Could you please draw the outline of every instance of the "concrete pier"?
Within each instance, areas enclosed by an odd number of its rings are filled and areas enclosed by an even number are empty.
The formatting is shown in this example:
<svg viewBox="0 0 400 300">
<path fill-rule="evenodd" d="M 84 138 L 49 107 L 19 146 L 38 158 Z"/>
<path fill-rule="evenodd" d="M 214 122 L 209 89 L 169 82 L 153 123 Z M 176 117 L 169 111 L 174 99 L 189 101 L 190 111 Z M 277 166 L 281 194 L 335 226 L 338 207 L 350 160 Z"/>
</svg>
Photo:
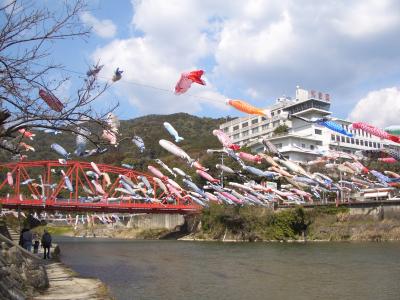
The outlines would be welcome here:
<svg viewBox="0 0 400 300">
<path fill-rule="evenodd" d="M 131 216 L 131 217 L 127 224 L 127 228 L 150 229 L 157 229 L 164 228 L 170 230 L 176 228 L 176 226 L 184 224 L 184 216 L 179 214 L 139 214 Z"/>
</svg>

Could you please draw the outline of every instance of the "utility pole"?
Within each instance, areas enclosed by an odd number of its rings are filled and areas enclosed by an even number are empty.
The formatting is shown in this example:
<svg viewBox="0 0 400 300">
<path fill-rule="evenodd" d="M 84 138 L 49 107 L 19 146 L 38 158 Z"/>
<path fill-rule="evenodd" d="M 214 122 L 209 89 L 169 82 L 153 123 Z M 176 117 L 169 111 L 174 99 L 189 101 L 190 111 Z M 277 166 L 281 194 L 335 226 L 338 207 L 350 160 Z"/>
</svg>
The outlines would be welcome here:
<svg viewBox="0 0 400 300">
<path fill-rule="evenodd" d="M 224 185 L 224 173 L 222 167 L 221 170 L 221 176 L 220 174 L 221 178 L 220 180 L 221 182 L 221 186 L 223 189 Z M 221 156 L 221 165 L 224 165 L 224 154 L 222 151 Z"/>
<path fill-rule="evenodd" d="M 340 201 L 343 202 L 343 189 L 342 176 L 342 172 L 339 168 L 340 180 L 340 188 L 341 186 L 340 193 Z M 341 140 L 337 141 L 338 149 L 339 152 L 341 152 L 341 146 L 340 141 Z M 339 164 L 341 163 L 341 159 L 340 156 L 338 160 Z"/>
</svg>

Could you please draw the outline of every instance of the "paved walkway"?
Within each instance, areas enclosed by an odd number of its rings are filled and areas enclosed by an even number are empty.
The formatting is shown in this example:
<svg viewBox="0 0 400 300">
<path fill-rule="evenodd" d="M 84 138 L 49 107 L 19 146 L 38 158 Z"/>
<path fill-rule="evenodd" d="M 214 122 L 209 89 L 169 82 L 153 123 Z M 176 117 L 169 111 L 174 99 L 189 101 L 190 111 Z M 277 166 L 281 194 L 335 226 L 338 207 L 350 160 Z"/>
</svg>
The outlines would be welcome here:
<svg viewBox="0 0 400 300">
<path fill-rule="evenodd" d="M 86 278 L 78 277 L 76 273 L 61 263 L 51 259 L 42 261 L 46 264 L 46 269 L 48 276 L 50 287 L 45 291 L 39 295 L 33 298 L 33 300 L 88 300 L 95 299 L 104 300 L 113 299 L 108 295 L 106 286 L 98 279 Z M 9 228 L 8 230 L 13 241 L 18 244 L 19 240 L 19 234 L 15 231 Z M 43 257 L 43 249 L 40 246 L 38 256 Z"/>
</svg>

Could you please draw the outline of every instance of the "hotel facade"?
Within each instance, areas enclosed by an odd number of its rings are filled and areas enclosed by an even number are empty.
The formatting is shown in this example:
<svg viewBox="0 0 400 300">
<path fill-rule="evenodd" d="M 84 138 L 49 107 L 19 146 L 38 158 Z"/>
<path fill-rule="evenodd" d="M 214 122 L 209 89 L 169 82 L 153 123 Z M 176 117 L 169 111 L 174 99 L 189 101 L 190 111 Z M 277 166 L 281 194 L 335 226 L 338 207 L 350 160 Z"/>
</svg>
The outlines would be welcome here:
<svg viewBox="0 0 400 300">
<path fill-rule="evenodd" d="M 266 108 L 271 111 L 271 117 L 249 116 L 235 119 L 220 125 L 220 129 L 232 138 L 233 142 L 243 146 L 250 147 L 252 152 L 256 153 L 264 151 L 264 147 L 260 140 L 261 138 L 265 138 L 272 142 L 286 158 L 297 161 L 307 161 L 316 159 L 319 155 L 312 152 L 316 150 L 326 150 L 330 149 L 343 151 L 349 153 L 353 153 L 359 150 L 372 149 L 378 149 L 388 147 L 398 149 L 398 145 L 390 141 L 380 139 L 372 135 L 361 130 L 353 130 L 349 128 L 351 122 L 340 119 L 335 119 L 335 122 L 339 123 L 349 132 L 353 134 L 353 137 L 348 137 L 333 131 L 321 125 L 309 123 L 293 117 L 288 119 L 284 117 L 287 113 L 308 119 L 327 117 L 333 113 L 330 110 L 331 100 L 329 94 L 313 91 L 305 90 L 297 87 L 294 99 L 287 97 L 277 99 L 276 103 Z M 276 129 L 280 127 L 280 133 Z"/>
</svg>

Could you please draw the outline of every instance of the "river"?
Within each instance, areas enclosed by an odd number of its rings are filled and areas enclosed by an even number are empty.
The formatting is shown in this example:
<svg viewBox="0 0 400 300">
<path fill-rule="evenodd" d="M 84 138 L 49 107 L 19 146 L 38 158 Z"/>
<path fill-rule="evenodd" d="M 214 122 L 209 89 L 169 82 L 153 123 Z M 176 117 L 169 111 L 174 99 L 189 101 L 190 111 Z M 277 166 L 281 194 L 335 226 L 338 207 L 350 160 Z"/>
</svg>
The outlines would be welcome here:
<svg viewBox="0 0 400 300">
<path fill-rule="evenodd" d="M 133 299 L 230 299 L 325 299 L 400 299 L 400 243 L 230 243 L 208 242 L 166 241 L 127 241 L 115 240 L 58 238 L 62 253 L 62 261 L 83 276 L 97 277 L 109 286 L 112 293 L 118 300 Z"/>
</svg>

